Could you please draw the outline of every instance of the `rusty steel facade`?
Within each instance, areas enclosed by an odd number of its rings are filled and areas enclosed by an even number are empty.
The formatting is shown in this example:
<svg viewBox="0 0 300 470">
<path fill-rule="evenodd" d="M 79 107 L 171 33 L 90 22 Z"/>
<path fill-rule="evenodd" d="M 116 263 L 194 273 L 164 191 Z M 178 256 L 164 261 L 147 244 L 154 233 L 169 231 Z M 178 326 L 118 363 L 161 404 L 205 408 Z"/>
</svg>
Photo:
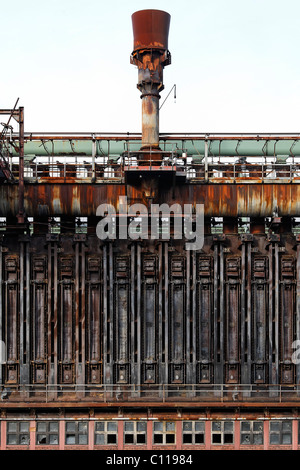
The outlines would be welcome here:
<svg viewBox="0 0 300 470">
<path fill-rule="evenodd" d="M 138 87 L 142 94 L 142 135 L 77 135 L 24 133 L 24 108 L 0 109 L 0 114 L 9 116 L 0 138 L 0 340 L 5 349 L 0 368 L 1 415 L 0 437 L 1 449 L 22 445 L 31 449 L 57 445 L 61 449 L 74 447 L 103 448 L 166 448 L 175 449 L 226 447 L 298 448 L 298 407 L 300 392 L 300 365 L 293 358 L 295 341 L 300 339 L 300 206 L 298 135 L 159 135 L 158 94 L 163 89 L 162 70 L 169 63 L 168 34 L 170 18 L 166 12 L 148 11 L 133 14 L 134 46 L 131 61 L 139 70 Z M 116 207 L 116 220 L 129 225 L 133 214 L 121 218 L 119 196 L 127 197 L 129 205 L 139 203 L 150 209 L 151 204 L 204 204 L 204 244 L 200 250 L 186 250 L 186 237 L 176 238 L 174 217 L 170 214 L 171 238 L 121 239 L 100 240 L 97 234 L 97 207 L 104 202 Z M 9 125 L 15 119 L 20 132 L 14 133 Z M 287 150 L 284 156 L 276 151 L 282 143 Z M 111 148 L 120 144 L 123 150 L 111 153 Z M 251 148 L 252 142 L 260 144 L 261 151 Z M 146 29 L 153 20 L 158 28 Z"/>
<path fill-rule="evenodd" d="M 75 221 L 71 217 L 61 220 L 61 233 L 18 234 L 15 228 L 4 227 L 1 237 L 1 311 L 2 337 L 7 349 L 6 363 L 2 367 L 2 384 L 13 388 L 9 402 L 22 399 L 24 386 L 29 400 L 63 400 L 65 395 L 76 402 L 78 394 L 86 401 L 96 393 L 94 400 L 102 402 L 111 394 L 113 400 L 124 391 L 137 399 L 147 395 L 160 400 L 175 397 L 181 400 L 198 401 L 198 395 L 207 401 L 220 396 L 219 384 L 224 386 L 222 393 L 238 393 L 242 402 L 265 396 L 267 400 L 298 400 L 299 366 L 292 362 L 293 342 L 297 339 L 299 320 L 299 292 L 300 240 L 281 223 L 276 224 L 277 233 L 251 233 L 264 228 L 264 224 L 251 226 L 251 232 L 238 234 L 237 220 L 230 218 L 223 222 L 223 233 L 216 234 L 206 233 L 203 249 L 193 252 L 185 250 L 184 240 L 160 241 L 100 241 L 95 233 L 75 233 Z M 47 231 L 49 224 L 37 222 L 37 232 Z M 280 386 L 283 390 L 273 390 L 272 384 Z M 205 225 L 207 233 L 212 225 Z"/>
</svg>

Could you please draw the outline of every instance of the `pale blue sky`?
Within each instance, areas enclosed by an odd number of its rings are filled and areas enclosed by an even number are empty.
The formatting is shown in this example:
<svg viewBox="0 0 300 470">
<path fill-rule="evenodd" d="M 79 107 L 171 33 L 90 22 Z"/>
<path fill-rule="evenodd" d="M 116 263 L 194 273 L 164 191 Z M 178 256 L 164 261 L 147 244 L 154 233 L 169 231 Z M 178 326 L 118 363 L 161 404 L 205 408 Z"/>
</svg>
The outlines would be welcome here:
<svg viewBox="0 0 300 470">
<path fill-rule="evenodd" d="M 170 96 L 160 112 L 160 132 L 300 132 L 300 72 L 299 57 L 300 35 L 300 0 L 185 0 L 138 1 L 104 0 L 0 0 L 1 21 L 0 36 L 1 43 L 0 108 L 12 107 L 17 97 L 25 108 L 25 131 L 54 131 L 141 132 L 141 105 L 140 94 L 136 87 L 138 71 L 129 62 L 133 39 L 132 35 L 131 14 L 138 10 L 150 8 L 165 10 L 171 14 L 169 48 L 172 55 L 172 64 L 165 68 L 164 77 L 165 89 L 162 93 L 161 102 L 175 82 L 177 86 L 177 101 Z"/>
</svg>

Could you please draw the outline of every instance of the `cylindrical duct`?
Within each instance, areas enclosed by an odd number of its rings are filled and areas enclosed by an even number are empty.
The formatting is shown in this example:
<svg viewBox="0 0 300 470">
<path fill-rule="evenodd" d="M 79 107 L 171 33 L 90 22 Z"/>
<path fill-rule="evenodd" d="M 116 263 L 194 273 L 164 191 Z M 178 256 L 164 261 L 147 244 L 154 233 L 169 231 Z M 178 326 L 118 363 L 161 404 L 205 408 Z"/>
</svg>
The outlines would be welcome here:
<svg viewBox="0 0 300 470">
<path fill-rule="evenodd" d="M 164 11 L 156 10 L 142 10 L 135 12 L 132 16 L 132 21 L 134 41 L 134 49 L 131 56 L 131 63 L 138 66 L 138 82 L 137 87 L 141 91 L 142 105 L 142 149 L 155 149 L 159 148 L 159 94 L 164 88 L 163 81 L 163 68 L 171 62 L 170 55 L 168 48 L 168 39 L 170 20 L 170 15 Z"/>
</svg>

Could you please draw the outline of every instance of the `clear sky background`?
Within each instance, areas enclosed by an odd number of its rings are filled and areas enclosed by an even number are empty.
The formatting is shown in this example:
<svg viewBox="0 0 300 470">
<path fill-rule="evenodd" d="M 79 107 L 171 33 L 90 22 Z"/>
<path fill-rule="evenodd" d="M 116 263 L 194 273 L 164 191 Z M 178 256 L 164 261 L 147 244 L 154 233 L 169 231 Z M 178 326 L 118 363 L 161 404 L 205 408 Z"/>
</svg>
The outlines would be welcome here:
<svg viewBox="0 0 300 470">
<path fill-rule="evenodd" d="M 19 105 L 25 106 L 25 131 L 64 132 L 141 132 L 141 106 L 140 93 L 136 88 L 137 70 L 129 61 L 133 46 L 131 14 L 140 9 L 160 9 L 171 13 L 169 45 L 173 63 L 164 70 L 165 89 L 161 95 L 161 103 L 175 83 L 177 88 L 176 104 L 171 94 L 160 111 L 160 132 L 300 132 L 300 0 L 162 0 L 158 1 L 130 0 L 0 0 L 1 32 L 0 108 L 11 108 L 19 96 Z"/>
</svg>

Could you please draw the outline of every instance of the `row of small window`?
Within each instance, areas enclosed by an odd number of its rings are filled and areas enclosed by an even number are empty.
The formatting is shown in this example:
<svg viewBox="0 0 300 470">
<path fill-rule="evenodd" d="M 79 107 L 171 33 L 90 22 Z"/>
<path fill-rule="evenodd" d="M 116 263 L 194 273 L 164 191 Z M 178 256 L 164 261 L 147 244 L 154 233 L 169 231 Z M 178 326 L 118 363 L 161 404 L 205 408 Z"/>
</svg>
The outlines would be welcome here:
<svg viewBox="0 0 300 470">
<path fill-rule="evenodd" d="M 262 445 L 264 440 L 264 426 L 262 421 L 240 421 L 240 445 Z M 292 420 L 277 421 L 270 421 L 269 434 L 269 445 L 292 445 Z M 65 427 L 65 445 L 88 445 L 88 421 L 67 421 Z M 95 422 L 94 445 L 116 445 L 118 441 L 118 423 L 114 421 Z M 59 423 L 55 421 L 38 421 L 36 428 L 36 445 L 59 445 Z M 7 421 L 7 445 L 29 445 L 30 441 L 29 422 L 15 421 Z M 211 428 L 211 444 L 225 445 L 234 443 L 234 421 L 212 421 Z M 205 421 L 182 421 L 182 444 L 205 444 Z M 124 444 L 146 444 L 147 430 L 147 423 L 142 421 L 124 422 Z M 153 422 L 153 444 L 161 444 L 166 445 L 175 444 L 176 433 L 175 428 L 175 422 Z M 299 422 L 299 445 L 300 443 L 300 420 Z"/>
</svg>

